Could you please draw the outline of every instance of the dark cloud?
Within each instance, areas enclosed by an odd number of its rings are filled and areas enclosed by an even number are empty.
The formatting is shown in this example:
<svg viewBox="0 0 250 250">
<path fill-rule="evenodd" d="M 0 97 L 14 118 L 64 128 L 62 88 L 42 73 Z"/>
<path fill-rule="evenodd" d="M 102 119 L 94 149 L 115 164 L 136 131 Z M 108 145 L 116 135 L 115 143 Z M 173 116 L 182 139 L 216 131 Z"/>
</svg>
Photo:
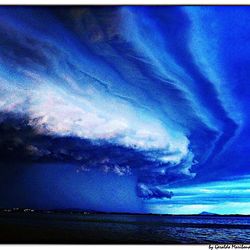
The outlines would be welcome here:
<svg viewBox="0 0 250 250">
<path fill-rule="evenodd" d="M 123 147 L 118 145 L 111 144 L 104 141 L 92 141 L 75 137 L 61 137 L 39 134 L 36 129 L 29 125 L 30 121 L 28 117 L 24 117 L 14 114 L 5 114 L 1 114 L 0 133 L 3 135 L 0 140 L 0 155 L 1 163 L 7 162 L 11 162 L 16 164 L 21 161 L 24 163 L 27 162 L 48 163 L 53 162 L 72 163 L 75 167 L 77 172 L 86 172 L 99 170 L 107 174 L 114 174 L 122 177 L 136 173 L 140 182 L 137 192 L 139 198 L 147 199 L 156 198 L 156 199 L 171 198 L 172 194 L 171 192 L 162 191 L 159 187 L 154 187 L 151 185 L 159 185 L 173 182 L 185 177 L 184 175 L 170 170 L 163 174 L 158 171 L 169 168 L 169 164 L 163 164 L 159 162 L 150 160 L 144 153 L 132 148 Z"/>
<path fill-rule="evenodd" d="M 20 32 L 16 31 L 16 30 L 9 26 L 7 27 L 2 24 L 0 26 L 0 45 L 1 49 L 0 53 L 1 57 L 1 61 L 7 66 L 13 67 L 14 65 L 16 71 L 22 69 L 29 68 L 29 70 L 36 69 L 42 70 L 46 72 L 46 70 L 50 69 L 52 65 L 51 62 L 51 58 L 48 57 L 49 53 L 53 57 L 54 49 L 48 43 L 39 41 L 31 36 L 25 36 Z"/>
</svg>

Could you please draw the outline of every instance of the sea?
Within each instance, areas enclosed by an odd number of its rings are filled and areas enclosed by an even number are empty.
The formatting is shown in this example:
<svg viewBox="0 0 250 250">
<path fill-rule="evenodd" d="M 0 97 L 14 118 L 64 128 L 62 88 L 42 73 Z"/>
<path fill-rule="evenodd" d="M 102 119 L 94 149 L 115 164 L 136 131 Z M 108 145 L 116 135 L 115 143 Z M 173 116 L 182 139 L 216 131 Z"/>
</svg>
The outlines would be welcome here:
<svg viewBox="0 0 250 250">
<path fill-rule="evenodd" d="M 235 243 L 244 244 L 250 243 L 250 217 L 246 216 L 210 216 L 203 215 L 196 216 L 148 215 L 120 214 L 93 214 L 51 213 L 0 213 L 0 243 L 71 243 L 104 244 L 214 244 L 218 243 L 225 244 L 231 244 Z"/>
</svg>

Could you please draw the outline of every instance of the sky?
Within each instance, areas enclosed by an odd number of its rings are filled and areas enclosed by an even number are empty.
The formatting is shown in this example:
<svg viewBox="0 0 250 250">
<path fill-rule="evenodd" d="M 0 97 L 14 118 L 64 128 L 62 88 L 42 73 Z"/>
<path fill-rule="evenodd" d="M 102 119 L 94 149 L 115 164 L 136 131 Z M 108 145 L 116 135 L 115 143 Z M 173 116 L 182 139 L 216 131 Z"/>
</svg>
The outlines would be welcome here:
<svg viewBox="0 0 250 250">
<path fill-rule="evenodd" d="M 204 211 L 223 214 L 250 214 L 250 107 L 250 25 L 250 7 L 246 6 L 71 6 L 47 7 L 43 6 L 0 6 L 0 208 L 27 207 L 41 209 L 79 209 L 91 211 L 187 214 L 200 213 Z"/>
</svg>

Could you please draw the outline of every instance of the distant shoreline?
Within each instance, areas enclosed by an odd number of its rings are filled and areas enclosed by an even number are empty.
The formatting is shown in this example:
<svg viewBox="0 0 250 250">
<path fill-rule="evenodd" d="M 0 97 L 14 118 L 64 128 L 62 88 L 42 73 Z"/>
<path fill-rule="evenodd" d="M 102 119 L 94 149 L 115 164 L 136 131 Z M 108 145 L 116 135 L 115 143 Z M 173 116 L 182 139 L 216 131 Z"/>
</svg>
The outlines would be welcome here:
<svg viewBox="0 0 250 250">
<path fill-rule="evenodd" d="M 12 213 L 30 213 L 51 214 L 74 214 L 89 215 L 94 214 L 92 215 L 99 214 L 106 214 L 113 215 L 111 214 L 118 215 L 131 215 L 146 216 L 144 215 L 151 216 L 170 216 L 177 217 L 181 216 L 190 217 L 188 216 L 211 217 L 250 217 L 250 215 L 240 214 L 216 214 L 210 213 L 190 214 L 165 214 L 145 213 L 140 213 L 120 212 L 111 212 L 95 211 L 76 209 L 42 209 L 22 208 L 0 208 L 0 212 L 1 214 Z"/>
</svg>

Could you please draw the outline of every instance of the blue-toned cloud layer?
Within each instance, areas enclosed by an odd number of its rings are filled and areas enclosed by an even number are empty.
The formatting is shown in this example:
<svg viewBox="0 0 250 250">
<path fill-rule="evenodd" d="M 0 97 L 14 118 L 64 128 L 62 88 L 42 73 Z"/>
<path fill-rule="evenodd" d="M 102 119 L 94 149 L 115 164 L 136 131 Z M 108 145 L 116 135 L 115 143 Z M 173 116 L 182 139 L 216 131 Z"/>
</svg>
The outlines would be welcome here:
<svg viewBox="0 0 250 250">
<path fill-rule="evenodd" d="M 250 144 L 246 141 L 249 137 L 248 129 L 249 77 L 248 63 L 250 52 L 249 44 L 250 30 L 247 25 L 250 20 L 249 7 L 138 7 L 121 6 L 115 7 L 0 7 L 0 125 L 1 133 L 0 144 L 3 173 L 7 173 L 6 166 L 11 162 L 38 163 L 59 165 L 63 163 L 71 164 L 79 181 L 79 175 L 92 176 L 94 184 L 85 192 L 98 194 L 96 185 L 107 185 L 105 178 L 110 175 L 110 181 L 114 183 L 112 189 L 125 192 L 127 183 L 134 203 L 138 203 L 133 211 L 141 210 L 141 202 L 164 200 L 170 204 L 175 196 L 175 187 L 185 185 L 250 173 L 247 167 L 250 163 L 247 154 Z M 116 210 L 116 204 L 124 196 L 117 196 L 112 212 Z M 97 201 L 90 209 L 97 209 L 101 201 Z M 120 212 L 128 210 L 127 206 L 117 208 Z M 79 202 L 69 203 L 71 207 L 80 206 Z M 121 177 L 122 188 L 116 178 Z M 66 190 L 70 196 L 69 188 L 61 187 Z"/>
<path fill-rule="evenodd" d="M 250 196 L 250 191 L 249 187 L 250 181 L 249 176 L 238 176 L 235 178 L 231 178 L 224 180 L 212 182 L 193 185 L 182 187 L 174 188 L 172 189 L 175 194 L 170 203 L 160 201 L 152 200 L 147 204 L 149 210 L 153 212 L 180 214 L 198 214 L 205 211 L 214 213 L 223 214 L 249 214 Z"/>
</svg>

